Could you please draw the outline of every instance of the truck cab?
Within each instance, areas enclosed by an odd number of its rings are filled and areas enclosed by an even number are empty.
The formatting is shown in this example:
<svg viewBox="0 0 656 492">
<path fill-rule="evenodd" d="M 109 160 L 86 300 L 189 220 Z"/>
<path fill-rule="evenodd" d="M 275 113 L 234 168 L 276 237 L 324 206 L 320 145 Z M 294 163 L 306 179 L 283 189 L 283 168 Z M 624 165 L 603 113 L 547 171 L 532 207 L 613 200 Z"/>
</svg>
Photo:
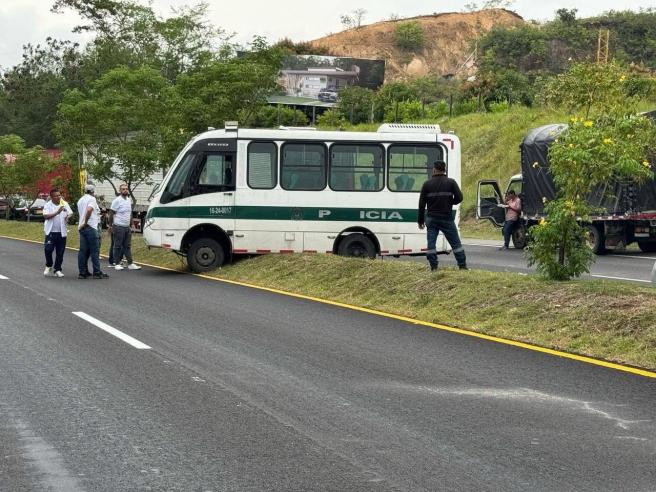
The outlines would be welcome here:
<svg viewBox="0 0 656 492">
<path fill-rule="evenodd" d="M 503 193 L 502 193 L 497 180 L 479 180 L 477 190 L 477 198 L 476 219 L 488 219 L 495 227 L 501 228 L 505 220 L 505 211 L 503 198 L 508 191 L 513 190 L 523 203 L 523 183 L 522 174 L 518 174 L 511 177 Z M 526 245 L 527 240 L 526 235 L 526 220 L 523 212 L 518 224 L 513 233 L 512 238 L 514 247 L 518 249 L 523 249 Z"/>
</svg>

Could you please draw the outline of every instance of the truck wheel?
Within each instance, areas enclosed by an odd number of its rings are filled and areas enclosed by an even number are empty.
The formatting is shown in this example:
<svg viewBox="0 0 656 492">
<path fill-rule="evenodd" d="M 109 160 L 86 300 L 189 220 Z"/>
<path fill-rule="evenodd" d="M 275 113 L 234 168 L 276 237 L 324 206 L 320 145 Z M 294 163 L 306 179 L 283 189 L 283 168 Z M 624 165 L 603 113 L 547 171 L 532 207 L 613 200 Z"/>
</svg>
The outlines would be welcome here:
<svg viewBox="0 0 656 492">
<path fill-rule="evenodd" d="M 512 240 L 513 244 L 516 249 L 523 249 L 526 247 L 528 238 L 527 235 L 527 227 L 523 224 L 519 224 L 514 230 L 512 234 Z"/>
<path fill-rule="evenodd" d="M 590 248 L 594 254 L 599 255 L 603 255 L 607 253 L 605 246 L 605 240 L 603 234 L 596 225 L 587 225 L 583 227 L 585 228 L 587 243 Z"/>
<path fill-rule="evenodd" d="M 192 243 L 187 252 L 187 262 L 189 267 L 193 272 L 198 273 L 206 272 L 222 266 L 225 260 L 225 253 L 221 245 L 215 240 L 208 238 L 199 238 Z"/>
<path fill-rule="evenodd" d="M 641 251 L 647 253 L 651 253 L 656 252 L 656 242 L 638 242 L 638 246 Z"/>
<path fill-rule="evenodd" d="M 373 242 L 366 235 L 359 233 L 354 234 L 349 234 L 342 239 L 339 245 L 337 253 L 341 256 L 367 258 L 376 258 L 376 249 Z"/>
</svg>

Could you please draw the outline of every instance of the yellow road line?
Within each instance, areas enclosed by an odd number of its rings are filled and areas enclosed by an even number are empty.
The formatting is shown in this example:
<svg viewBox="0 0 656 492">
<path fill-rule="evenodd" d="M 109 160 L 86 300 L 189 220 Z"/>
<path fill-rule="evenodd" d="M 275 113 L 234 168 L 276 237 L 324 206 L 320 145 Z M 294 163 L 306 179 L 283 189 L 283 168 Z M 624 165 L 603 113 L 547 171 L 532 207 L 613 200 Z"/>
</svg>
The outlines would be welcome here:
<svg viewBox="0 0 656 492">
<path fill-rule="evenodd" d="M 656 372 L 611 362 L 534 345 L 527 343 L 493 336 L 465 329 L 415 319 L 399 315 L 320 298 L 234 280 L 219 278 L 201 274 L 191 274 L 191 275 L 205 279 L 259 290 L 320 303 L 374 315 L 440 330 L 477 338 L 493 342 L 551 355 L 642 376 L 656 379 Z M 161 270 L 187 274 L 174 269 L 146 263 L 137 262 L 141 265 Z M 42 244 L 42 242 L 1 235 L 0 238 L 13 239 Z"/>
</svg>

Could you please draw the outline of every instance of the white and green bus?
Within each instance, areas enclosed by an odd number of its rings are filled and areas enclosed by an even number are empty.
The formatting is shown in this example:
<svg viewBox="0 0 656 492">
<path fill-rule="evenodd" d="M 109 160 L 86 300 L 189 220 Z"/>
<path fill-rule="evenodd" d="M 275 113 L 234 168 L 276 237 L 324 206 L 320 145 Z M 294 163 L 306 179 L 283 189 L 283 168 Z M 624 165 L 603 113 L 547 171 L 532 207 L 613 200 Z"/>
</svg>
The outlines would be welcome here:
<svg viewBox="0 0 656 492">
<path fill-rule="evenodd" d="M 419 192 L 425 180 L 431 175 L 433 163 L 438 159 L 446 161 L 448 175 L 460 183 L 461 171 L 460 141 L 454 134 L 442 134 L 438 125 L 416 125 L 384 124 L 375 132 L 345 132 L 295 128 L 265 129 L 239 129 L 235 123 L 227 123 L 224 130 L 211 130 L 195 137 L 182 150 L 152 198 L 144 225 L 144 237 L 148 246 L 165 248 L 186 256 L 191 271 L 202 272 L 215 268 L 239 254 L 288 253 L 331 253 L 348 256 L 373 257 L 377 255 L 399 255 L 420 254 L 426 250 L 425 234 L 416 226 Z M 441 235 L 437 245 L 438 252 L 448 252 L 448 244 Z M 459 214 L 456 207 L 453 214 L 457 222 Z"/>
</svg>

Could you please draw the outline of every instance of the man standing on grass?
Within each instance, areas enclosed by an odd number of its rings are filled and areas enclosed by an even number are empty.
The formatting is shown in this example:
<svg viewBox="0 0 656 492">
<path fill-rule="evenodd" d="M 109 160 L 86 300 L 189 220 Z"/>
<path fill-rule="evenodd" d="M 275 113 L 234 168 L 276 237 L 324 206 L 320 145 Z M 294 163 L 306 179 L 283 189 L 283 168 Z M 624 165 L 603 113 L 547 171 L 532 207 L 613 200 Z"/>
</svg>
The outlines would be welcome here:
<svg viewBox="0 0 656 492">
<path fill-rule="evenodd" d="M 61 192 L 57 189 L 51 189 L 50 194 L 51 200 L 45 203 L 43 210 L 45 239 L 44 250 L 45 248 L 46 267 L 44 271 L 44 276 L 55 276 L 60 278 L 64 276 L 62 269 L 63 258 L 66 246 L 67 230 L 67 223 L 68 219 L 73 213 L 69 205 L 61 198 Z M 54 270 L 53 269 L 53 252 L 55 253 Z"/>
<path fill-rule="evenodd" d="M 78 268 L 79 272 L 78 279 L 85 279 L 91 276 L 88 269 L 88 258 L 91 258 L 93 270 L 93 279 L 99 279 L 108 278 L 108 275 L 102 272 L 100 268 L 99 251 L 99 214 L 100 210 L 94 195 L 95 191 L 95 187 L 88 183 L 85 187 L 85 195 L 82 196 L 77 203 L 79 218 L 79 224 L 78 228 L 80 237 L 80 248 L 78 254 Z"/>
<path fill-rule="evenodd" d="M 446 176 L 446 163 L 442 161 L 435 161 L 433 168 L 432 177 L 423 184 L 420 195 L 418 214 L 418 226 L 422 231 L 426 226 L 427 234 L 427 250 L 426 254 L 431 271 L 436 271 L 438 267 L 438 259 L 436 249 L 436 240 L 441 230 L 452 249 L 460 270 L 467 270 L 466 257 L 453 216 L 452 207 L 462 202 L 463 195 L 456 181 Z"/>
<path fill-rule="evenodd" d="M 132 205 L 127 184 L 121 184 L 119 188 L 119 195 L 113 201 L 110 207 L 108 221 L 113 242 L 113 260 L 116 270 L 121 270 L 125 268 L 120 263 L 124 255 L 128 263 L 127 268 L 130 270 L 138 270 L 142 268 L 134 263 L 131 252 L 131 229 L 130 225 L 132 217 Z"/>
<path fill-rule="evenodd" d="M 502 206 L 506 208 L 504 225 L 502 230 L 504 239 L 504 246 L 499 249 L 501 250 L 508 250 L 511 236 L 517 225 L 520 217 L 522 205 L 520 199 L 516 194 L 514 190 L 510 190 L 505 194 L 504 203 Z"/>
</svg>

